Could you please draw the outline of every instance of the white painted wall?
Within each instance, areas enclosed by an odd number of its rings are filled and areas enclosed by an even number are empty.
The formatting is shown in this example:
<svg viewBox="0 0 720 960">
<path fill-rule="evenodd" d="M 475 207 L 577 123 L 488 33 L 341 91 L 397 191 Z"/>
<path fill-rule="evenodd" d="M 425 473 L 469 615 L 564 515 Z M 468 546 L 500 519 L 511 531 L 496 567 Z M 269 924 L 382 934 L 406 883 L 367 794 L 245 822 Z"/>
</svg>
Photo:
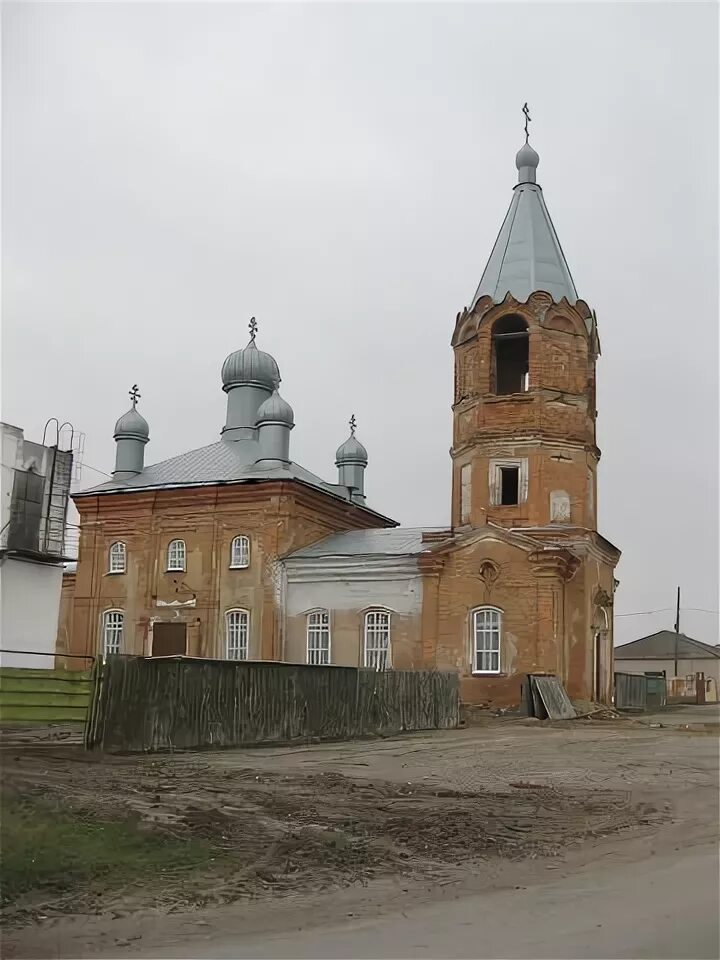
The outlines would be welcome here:
<svg viewBox="0 0 720 960">
<path fill-rule="evenodd" d="M 366 578 L 362 580 L 335 578 L 322 581 L 288 582 L 286 590 L 286 612 L 290 617 L 319 607 L 337 611 L 360 611 L 371 606 L 387 607 L 399 615 L 412 615 L 420 612 L 422 607 L 422 577 L 409 575 L 405 577 L 390 580 Z"/>
<path fill-rule="evenodd" d="M 675 665 L 674 660 L 628 659 L 621 659 L 616 657 L 614 661 L 614 668 L 616 672 L 641 673 L 652 671 L 660 672 L 664 670 L 667 678 L 675 677 Z M 703 672 L 706 678 L 714 678 L 720 685 L 720 659 L 714 658 L 700 658 L 696 659 L 678 659 L 678 677 L 694 676 L 698 672 Z"/>
<path fill-rule="evenodd" d="M 0 653 L 0 665 L 29 668 L 53 668 L 59 613 L 63 567 L 24 561 L 5 557 L 0 568 L 0 648 L 36 652 L 32 655 Z"/>
</svg>

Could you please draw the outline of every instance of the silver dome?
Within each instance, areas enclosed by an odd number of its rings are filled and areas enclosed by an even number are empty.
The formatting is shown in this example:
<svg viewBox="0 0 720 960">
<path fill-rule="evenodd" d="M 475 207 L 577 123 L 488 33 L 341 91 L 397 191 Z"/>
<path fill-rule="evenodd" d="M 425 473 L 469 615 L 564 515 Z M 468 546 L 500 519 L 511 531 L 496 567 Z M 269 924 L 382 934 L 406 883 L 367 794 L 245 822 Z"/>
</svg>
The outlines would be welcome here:
<svg viewBox="0 0 720 960">
<path fill-rule="evenodd" d="M 244 385 L 254 385 L 270 390 L 274 390 L 280 382 L 280 375 L 278 366 L 273 356 L 257 349 L 253 338 L 245 348 L 231 353 L 223 363 L 221 376 L 224 390 L 226 391 L 234 387 Z"/>
<path fill-rule="evenodd" d="M 258 410 L 256 423 L 259 425 L 263 423 L 277 423 L 292 427 L 294 424 L 294 413 L 291 407 L 279 394 L 276 387 L 271 395 L 261 405 Z"/>
<path fill-rule="evenodd" d="M 518 170 L 525 167 L 536 169 L 539 164 L 539 154 L 527 143 L 525 143 L 518 152 L 516 156 L 516 166 Z"/>
<path fill-rule="evenodd" d="M 352 433 L 349 438 L 336 450 L 336 465 L 350 462 L 367 464 L 368 460 L 367 450 Z"/>
<path fill-rule="evenodd" d="M 129 438 L 145 440 L 149 439 L 149 426 L 146 420 L 137 410 L 134 406 L 120 417 L 116 423 L 114 433 L 114 439 L 120 439 Z"/>
</svg>

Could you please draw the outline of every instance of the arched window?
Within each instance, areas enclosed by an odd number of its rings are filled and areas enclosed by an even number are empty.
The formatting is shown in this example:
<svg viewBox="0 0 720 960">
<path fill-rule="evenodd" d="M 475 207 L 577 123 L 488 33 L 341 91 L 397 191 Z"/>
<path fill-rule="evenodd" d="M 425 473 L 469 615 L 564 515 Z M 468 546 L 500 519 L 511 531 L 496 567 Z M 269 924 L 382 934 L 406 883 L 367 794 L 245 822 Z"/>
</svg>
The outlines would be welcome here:
<svg viewBox="0 0 720 960">
<path fill-rule="evenodd" d="M 529 371 L 529 335 L 527 323 L 519 316 L 501 317 L 494 325 L 492 333 L 494 394 L 505 395 L 528 391 Z"/>
<path fill-rule="evenodd" d="M 384 610 L 370 610 L 365 614 L 364 627 L 364 666 L 371 669 L 382 670 L 388 669 L 390 665 L 390 620 L 391 616 L 389 612 Z"/>
<path fill-rule="evenodd" d="M 226 631 L 226 658 L 230 660 L 247 660 L 249 644 L 249 611 L 242 609 L 227 610 L 225 615 Z"/>
<path fill-rule="evenodd" d="M 231 545 L 230 568 L 245 568 L 249 566 L 250 560 L 250 540 L 248 536 L 241 535 L 235 537 L 232 541 Z"/>
<path fill-rule="evenodd" d="M 109 551 L 109 573 L 117 574 L 126 572 L 126 543 L 119 541 L 112 544 Z"/>
<path fill-rule="evenodd" d="M 330 663 L 330 633 L 329 612 L 325 610 L 317 610 L 307 614 L 307 663 L 315 665 L 326 665 Z"/>
<path fill-rule="evenodd" d="M 108 610 L 103 614 L 102 627 L 102 637 L 103 655 L 106 657 L 113 654 L 120 654 L 123 644 L 124 622 L 124 613 L 120 610 Z"/>
<path fill-rule="evenodd" d="M 502 611 L 494 607 L 481 607 L 472 612 L 471 620 L 472 628 L 472 673 L 477 674 L 499 674 L 501 669 L 500 655 L 501 651 Z"/>
<path fill-rule="evenodd" d="M 185 541 L 181 539 L 176 539 L 171 541 L 168 547 L 167 566 L 167 571 L 185 571 L 186 565 L 186 548 Z"/>
</svg>

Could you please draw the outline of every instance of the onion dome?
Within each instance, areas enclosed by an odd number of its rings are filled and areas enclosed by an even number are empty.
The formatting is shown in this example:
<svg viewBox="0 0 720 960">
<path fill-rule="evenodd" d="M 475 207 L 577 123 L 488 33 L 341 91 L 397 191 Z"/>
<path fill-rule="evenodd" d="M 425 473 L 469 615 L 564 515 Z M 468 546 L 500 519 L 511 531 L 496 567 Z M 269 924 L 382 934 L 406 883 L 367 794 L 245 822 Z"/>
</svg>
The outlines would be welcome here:
<svg viewBox="0 0 720 960">
<path fill-rule="evenodd" d="M 256 423 L 259 426 L 265 423 L 271 423 L 280 424 L 290 427 L 294 426 L 294 413 L 292 408 L 279 394 L 276 387 L 271 395 L 261 405 L 258 410 Z"/>
<path fill-rule="evenodd" d="M 114 432 L 114 439 L 135 439 L 147 441 L 149 437 L 149 426 L 146 420 L 137 410 L 136 405 L 140 395 L 136 384 L 130 392 L 132 403 L 132 407 L 117 420 Z"/>
<path fill-rule="evenodd" d="M 516 166 L 519 172 L 519 182 L 524 182 L 528 181 L 535 182 L 535 171 L 539 164 L 539 154 L 526 142 L 517 153 L 516 158 Z"/>
<path fill-rule="evenodd" d="M 224 392 L 239 386 L 256 386 L 272 391 L 277 387 L 281 380 L 278 366 L 274 358 L 269 354 L 257 349 L 255 342 L 257 324 L 254 317 L 250 322 L 250 340 L 245 348 L 231 353 L 223 363 L 221 375 Z"/>
<path fill-rule="evenodd" d="M 351 432 L 349 438 L 336 450 L 336 466 L 345 463 L 358 463 L 367 464 L 368 460 L 368 456 L 366 448 L 355 436 L 356 422 L 355 417 L 353 414 L 350 421 Z"/>
</svg>

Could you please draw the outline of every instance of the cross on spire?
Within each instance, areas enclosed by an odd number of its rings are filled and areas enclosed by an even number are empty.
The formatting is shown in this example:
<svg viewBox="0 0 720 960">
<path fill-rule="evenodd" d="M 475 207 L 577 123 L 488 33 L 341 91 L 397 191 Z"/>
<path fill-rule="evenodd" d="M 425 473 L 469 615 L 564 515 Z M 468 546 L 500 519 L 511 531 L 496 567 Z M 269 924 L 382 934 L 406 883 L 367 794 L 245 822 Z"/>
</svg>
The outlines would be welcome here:
<svg viewBox="0 0 720 960">
<path fill-rule="evenodd" d="M 522 111 L 525 117 L 525 122 L 524 127 L 526 139 L 526 143 L 530 142 L 529 141 L 529 129 L 528 125 L 531 120 L 527 101 L 523 106 Z"/>
<path fill-rule="evenodd" d="M 253 315 L 249 323 L 250 339 L 254 342 L 256 335 L 258 327 L 257 321 Z"/>
<path fill-rule="evenodd" d="M 350 429 L 351 437 L 354 437 L 356 428 L 356 419 L 354 413 L 351 416 L 349 423 Z"/>
<path fill-rule="evenodd" d="M 137 400 L 141 397 L 137 384 L 134 384 L 129 392 L 129 395 L 131 399 L 133 408 L 135 408 L 137 404 Z"/>
</svg>

